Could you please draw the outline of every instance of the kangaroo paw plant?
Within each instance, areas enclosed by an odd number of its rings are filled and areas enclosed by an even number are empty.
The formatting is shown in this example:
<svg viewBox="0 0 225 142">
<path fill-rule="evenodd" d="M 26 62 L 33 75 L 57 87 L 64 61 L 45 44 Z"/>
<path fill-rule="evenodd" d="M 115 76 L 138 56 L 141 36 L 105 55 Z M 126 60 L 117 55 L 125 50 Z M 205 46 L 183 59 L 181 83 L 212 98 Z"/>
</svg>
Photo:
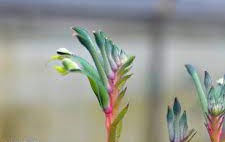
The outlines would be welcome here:
<svg viewBox="0 0 225 142">
<path fill-rule="evenodd" d="M 87 77 L 89 81 L 93 91 L 96 96 L 100 106 L 105 115 L 106 122 L 105 123 L 107 131 L 107 142 L 118 142 L 120 135 L 122 127 L 122 121 L 128 109 L 128 104 L 120 110 L 119 108 L 121 103 L 121 101 L 124 96 L 126 91 L 125 84 L 127 80 L 132 76 L 128 73 L 132 67 L 132 63 L 135 57 L 133 56 L 128 56 L 125 51 L 121 49 L 116 45 L 107 37 L 103 31 L 93 32 L 95 41 L 92 38 L 86 30 L 78 27 L 71 28 L 76 32 L 76 36 L 80 42 L 89 52 L 94 62 L 94 65 L 90 64 L 87 60 L 71 52 L 64 48 L 57 49 L 57 55 L 52 56 L 52 60 L 57 60 L 61 62 L 61 66 L 55 66 L 56 71 L 63 75 L 67 75 L 69 73 L 79 73 L 83 74 Z"/>
<path fill-rule="evenodd" d="M 225 96 L 225 86 L 224 81 L 225 77 L 222 78 L 218 80 L 216 85 L 214 86 L 212 85 L 212 81 L 210 76 L 208 72 L 206 71 L 205 70 L 204 81 L 204 90 L 201 83 L 201 82 L 197 73 L 195 69 L 192 65 L 185 65 L 188 72 L 191 76 L 197 90 L 197 95 L 201 105 L 201 107 L 205 117 L 205 125 L 207 129 L 209 135 L 212 142 L 221 142 L 225 140 L 221 140 L 223 123 L 224 119 L 225 105 L 224 94 Z"/>
<path fill-rule="evenodd" d="M 167 123 L 169 135 L 169 138 L 170 142 L 189 142 L 193 137 L 196 133 L 196 131 L 194 129 L 188 130 L 187 118 L 186 111 L 182 111 L 184 112 L 182 114 L 181 107 L 181 106 L 177 98 L 175 98 L 174 103 L 172 109 L 169 105 L 168 107 L 167 116 Z"/>
</svg>

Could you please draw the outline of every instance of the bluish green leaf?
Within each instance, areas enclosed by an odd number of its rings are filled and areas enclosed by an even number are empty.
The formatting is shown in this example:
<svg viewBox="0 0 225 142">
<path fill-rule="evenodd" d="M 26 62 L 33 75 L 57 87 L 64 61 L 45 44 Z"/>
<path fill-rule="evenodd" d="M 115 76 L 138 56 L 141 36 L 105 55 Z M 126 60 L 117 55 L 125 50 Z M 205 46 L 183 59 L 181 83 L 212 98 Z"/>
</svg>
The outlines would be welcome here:
<svg viewBox="0 0 225 142">
<path fill-rule="evenodd" d="M 118 67 L 112 56 L 112 47 L 113 49 L 112 45 L 112 41 L 108 40 L 106 40 L 106 51 L 109 62 L 111 67 L 113 71 L 115 71 L 119 68 Z"/>
<path fill-rule="evenodd" d="M 97 44 L 99 46 L 101 53 L 103 59 L 104 69 L 106 73 L 109 78 L 113 78 L 114 76 L 114 74 L 112 70 L 107 56 L 106 51 L 107 46 L 106 45 L 106 41 L 105 37 L 101 31 L 97 32 L 94 33 Z"/>
<path fill-rule="evenodd" d="M 91 64 L 81 57 L 77 56 L 75 56 L 75 55 L 71 57 L 71 61 L 72 60 L 79 63 L 80 64 L 82 69 L 85 73 L 86 75 L 90 76 L 99 82 L 101 82 L 100 79 L 99 75 L 96 69 Z"/>
<path fill-rule="evenodd" d="M 108 105 L 109 107 L 110 100 L 109 102 L 109 97 L 107 89 L 103 84 L 100 79 L 98 74 L 95 68 L 84 59 L 78 56 L 73 55 L 69 60 L 73 60 L 71 61 L 79 63 L 80 67 L 80 72 L 87 76 L 92 86 L 92 88 L 95 94 L 98 99 L 100 104 L 103 109 L 107 109 Z M 68 60 L 67 57 L 66 59 L 62 59 L 64 60 Z M 69 67 L 68 65 L 67 69 Z M 71 70 L 72 72 L 74 71 L 72 70 Z M 97 89 L 96 87 L 97 85 Z"/>
<path fill-rule="evenodd" d="M 181 107 L 179 102 L 177 98 L 175 98 L 173 108 L 173 110 L 175 117 L 179 117 L 181 112 Z"/>
<path fill-rule="evenodd" d="M 209 90 L 212 85 L 212 81 L 210 75 L 207 71 L 205 71 L 204 82 L 205 87 L 208 92 L 208 88 Z"/>
<path fill-rule="evenodd" d="M 113 44 L 112 48 L 113 46 L 112 51 L 112 55 L 115 62 L 119 67 L 121 64 L 120 58 L 119 57 L 121 49 L 119 48 L 114 44 Z"/>
<path fill-rule="evenodd" d="M 122 64 L 126 63 L 126 62 L 128 59 L 128 57 L 126 53 L 122 50 L 121 50 L 120 54 L 119 58 L 120 56 L 120 60 Z"/>
<path fill-rule="evenodd" d="M 100 60 L 99 59 L 99 55 L 96 48 L 94 43 L 92 39 L 86 30 L 78 27 L 73 28 L 77 33 L 77 37 L 80 42 L 87 48 L 92 57 L 98 71 L 98 73 L 100 77 L 102 82 L 103 82 L 104 86 L 108 88 L 109 86 L 109 84 L 107 76 L 102 65 Z"/>
<path fill-rule="evenodd" d="M 198 75 L 195 69 L 192 65 L 188 64 L 186 65 L 185 66 L 188 72 L 192 78 L 194 82 L 195 86 L 197 90 L 197 94 L 200 102 L 201 103 L 201 107 L 203 111 L 204 112 L 208 112 L 207 100 L 204 90 L 203 91 L 202 86 Z"/>
<path fill-rule="evenodd" d="M 173 124 L 174 118 L 173 110 L 168 106 L 167 117 L 167 123 L 169 136 L 170 142 L 172 142 L 174 140 L 175 136 Z"/>
<path fill-rule="evenodd" d="M 94 34 L 95 40 L 99 48 L 102 48 L 104 46 L 105 42 L 104 37 L 102 37 L 102 34 L 101 36 L 100 31 L 92 33 Z"/>
<path fill-rule="evenodd" d="M 179 121 L 180 136 L 181 139 L 184 139 L 186 137 L 188 129 L 187 120 L 186 111 L 184 111 Z"/>
<path fill-rule="evenodd" d="M 187 119 L 186 111 L 185 110 L 181 116 L 181 107 L 179 102 L 177 98 L 175 98 L 173 106 L 173 109 L 170 108 L 170 106 L 168 106 L 167 117 L 167 121 L 169 137 L 170 142 L 186 142 L 190 141 L 196 132 L 195 132 L 193 128 L 192 130 L 188 132 L 188 128 Z"/>
</svg>

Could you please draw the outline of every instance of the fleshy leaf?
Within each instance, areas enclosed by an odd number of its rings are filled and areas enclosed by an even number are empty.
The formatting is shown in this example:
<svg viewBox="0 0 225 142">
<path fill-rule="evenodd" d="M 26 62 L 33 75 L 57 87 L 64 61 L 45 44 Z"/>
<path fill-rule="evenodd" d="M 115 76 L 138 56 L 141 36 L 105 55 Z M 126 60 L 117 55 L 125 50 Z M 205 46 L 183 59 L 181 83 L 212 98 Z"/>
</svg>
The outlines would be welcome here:
<svg viewBox="0 0 225 142">
<path fill-rule="evenodd" d="M 80 42 L 87 48 L 92 57 L 98 71 L 99 77 L 100 75 L 101 80 L 106 88 L 108 89 L 109 85 L 108 79 L 103 67 L 102 66 L 102 65 L 99 59 L 99 55 L 96 48 L 94 43 L 92 39 L 86 30 L 78 27 L 73 28 L 77 33 L 77 37 Z"/>
<path fill-rule="evenodd" d="M 107 39 L 106 42 L 106 51 L 109 62 L 111 67 L 113 71 L 116 71 L 118 69 L 117 65 L 112 56 L 112 47 L 113 49 L 112 41 L 111 41 Z"/>
<path fill-rule="evenodd" d="M 134 60 L 135 58 L 135 56 L 130 56 L 132 57 L 129 57 L 127 61 L 123 64 L 119 70 L 119 73 L 117 74 L 121 74 L 122 71 L 123 73 L 123 70 L 130 66 Z"/>
<path fill-rule="evenodd" d="M 188 128 L 187 121 L 186 111 L 184 111 L 179 121 L 180 134 L 180 138 L 183 139 L 186 137 Z"/>
<path fill-rule="evenodd" d="M 167 117 L 167 122 L 169 137 L 170 142 L 186 142 L 190 141 L 192 137 L 193 137 L 196 132 L 195 132 L 193 128 L 192 130 L 188 132 L 188 128 L 186 112 L 185 110 L 181 116 L 181 107 L 179 102 L 177 98 L 175 98 L 172 110 L 170 106 L 168 106 Z"/>
<path fill-rule="evenodd" d="M 185 65 L 185 66 L 188 72 L 192 78 L 194 82 L 195 86 L 197 90 L 197 94 L 200 102 L 201 103 L 201 107 L 203 111 L 204 112 L 208 112 L 207 101 L 207 100 L 204 90 L 203 91 L 202 86 L 198 75 L 195 69 L 192 65 L 189 64 Z"/>
<path fill-rule="evenodd" d="M 102 96 L 98 99 L 102 101 L 103 108 L 107 108 L 109 104 L 109 96 L 107 90 L 107 89 L 102 83 L 99 77 L 95 68 L 91 65 L 84 59 L 78 56 L 74 56 L 73 55 L 72 60 L 74 60 L 80 63 L 81 66 L 82 64 L 82 73 L 83 73 L 93 80 L 92 83 L 94 80 L 97 85 L 98 85 L 99 93 L 98 95 Z"/>
<path fill-rule="evenodd" d="M 93 50 L 97 51 L 97 50 L 93 41 L 91 37 L 88 32 L 84 29 L 79 27 L 75 27 L 71 28 L 75 31 L 76 31 L 77 35 L 76 35 L 78 39 L 81 43 L 82 44 L 90 51 L 94 51 Z"/>
<path fill-rule="evenodd" d="M 114 107 L 115 111 L 116 110 L 118 109 L 121 102 L 126 92 L 127 88 L 126 86 L 126 88 L 122 90 L 119 94 L 119 95 L 116 100 Z"/>
<path fill-rule="evenodd" d="M 174 119 L 174 117 L 173 110 L 169 107 L 171 106 L 168 106 L 167 117 L 167 123 L 168 127 L 169 137 L 170 141 L 173 141 L 175 136 L 174 131 L 173 123 Z"/>
<path fill-rule="evenodd" d="M 113 78 L 115 76 L 113 76 L 114 74 L 111 69 L 111 67 L 109 61 L 107 57 L 106 50 L 106 38 L 103 33 L 102 31 L 98 31 L 100 32 L 96 32 L 94 33 L 97 45 L 99 46 L 101 53 L 103 59 L 104 67 L 106 73 L 109 78 Z"/>
<path fill-rule="evenodd" d="M 123 50 L 121 50 L 120 55 L 120 59 L 122 64 L 126 63 L 127 59 L 128 61 L 128 56 L 126 54 Z"/>
<path fill-rule="evenodd" d="M 177 98 L 175 98 L 173 107 L 173 111 L 176 117 L 180 117 L 179 116 L 181 112 L 181 107 L 179 102 Z"/>
<path fill-rule="evenodd" d="M 131 70 L 132 66 L 128 67 L 121 72 L 120 75 L 122 76 L 126 74 Z"/>
<path fill-rule="evenodd" d="M 115 62 L 119 67 L 121 64 L 120 58 L 119 57 L 121 49 L 120 49 L 114 44 L 111 46 L 113 47 L 112 51 L 112 55 Z"/>
<path fill-rule="evenodd" d="M 92 78 L 88 77 L 91 87 L 93 91 L 96 96 L 101 107 L 102 109 L 103 107 L 101 96 L 100 94 L 98 85 Z"/>
<path fill-rule="evenodd" d="M 117 124 L 116 133 L 115 140 L 116 138 L 115 142 L 118 142 L 121 135 L 123 125 L 123 121 L 122 120 Z"/>
<path fill-rule="evenodd" d="M 103 109 L 107 109 L 109 105 L 109 98 L 107 90 L 105 87 L 102 83 L 95 68 L 84 59 L 78 56 L 77 56 L 74 55 L 69 58 L 66 58 L 62 59 L 62 62 L 64 66 L 64 68 L 62 68 L 56 67 L 58 68 L 58 72 L 60 71 L 62 72 L 61 74 L 65 75 L 69 72 L 79 71 L 80 72 L 87 76 L 91 85 L 92 88 L 100 104 L 100 105 Z M 76 70 L 76 67 L 74 67 L 78 64 L 74 65 L 74 63 L 79 63 L 80 68 Z M 65 70 L 62 69 L 65 69 L 67 72 L 63 72 Z M 61 56 L 60 59 L 62 58 Z M 97 86 L 98 88 L 95 87 Z M 57 58 L 59 58 L 58 56 Z"/>
<path fill-rule="evenodd" d="M 71 59 L 72 60 L 79 63 L 80 64 L 82 69 L 86 76 L 87 75 L 91 77 L 95 80 L 99 82 L 101 82 L 100 80 L 99 73 L 98 75 L 97 71 L 91 64 L 81 57 L 77 56 L 72 56 Z"/>
<path fill-rule="evenodd" d="M 123 77 L 117 82 L 115 86 L 120 90 L 121 88 L 122 90 L 122 88 L 125 84 L 128 79 L 133 75 L 131 74 L 129 75 L 127 75 Z"/>
<path fill-rule="evenodd" d="M 204 84 L 207 91 L 211 86 L 212 85 L 212 81 L 210 75 L 207 71 L 205 71 Z"/>
<path fill-rule="evenodd" d="M 93 32 L 95 39 L 96 42 L 99 47 L 99 48 L 103 48 L 103 47 L 105 43 L 104 37 L 102 37 L 102 34 L 101 36 L 100 31 L 96 32 Z"/>
</svg>

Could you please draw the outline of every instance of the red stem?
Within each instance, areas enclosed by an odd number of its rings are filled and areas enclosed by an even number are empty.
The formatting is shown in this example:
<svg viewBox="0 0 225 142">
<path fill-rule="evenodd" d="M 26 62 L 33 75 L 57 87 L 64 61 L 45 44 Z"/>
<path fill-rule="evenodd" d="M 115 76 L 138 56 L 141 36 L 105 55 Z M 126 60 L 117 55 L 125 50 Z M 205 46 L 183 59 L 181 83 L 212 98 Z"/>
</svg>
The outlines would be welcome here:
<svg viewBox="0 0 225 142">
<path fill-rule="evenodd" d="M 106 120 L 106 124 L 105 122 L 107 134 L 107 142 L 109 142 L 110 133 L 110 129 L 112 121 L 112 113 L 108 113 L 110 114 L 105 114 Z"/>
<path fill-rule="evenodd" d="M 114 107 L 115 102 L 117 97 L 118 97 L 118 92 L 116 87 L 115 89 L 115 83 L 117 82 L 117 78 L 118 78 L 117 74 L 116 74 L 114 79 L 110 80 L 110 83 L 112 90 L 109 95 L 110 99 L 110 106 L 109 106 L 111 111 L 107 113 L 105 113 L 106 122 L 105 122 L 107 134 L 107 142 L 109 142 L 110 132 L 111 125 L 113 121 L 115 113 L 116 113 L 116 111 Z"/>
</svg>

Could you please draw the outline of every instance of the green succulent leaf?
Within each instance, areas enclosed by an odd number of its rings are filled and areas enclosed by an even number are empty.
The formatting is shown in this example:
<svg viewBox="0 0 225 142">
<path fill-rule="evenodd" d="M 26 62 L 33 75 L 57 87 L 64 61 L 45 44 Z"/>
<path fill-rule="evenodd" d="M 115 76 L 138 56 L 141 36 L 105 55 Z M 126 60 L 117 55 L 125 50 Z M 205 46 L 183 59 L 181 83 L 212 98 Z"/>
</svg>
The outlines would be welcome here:
<svg viewBox="0 0 225 142">
<path fill-rule="evenodd" d="M 103 84 L 98 74 L 96 69 L 84 59 L 81 57 L 75 55 L 67 56 L 58 55 L 53 57 L 54 60 L 58 60 L 57 59 L 62 61 L 63 67 L 59 66 L 56 66 L 55 68 L 60 74 L 65 75 L 69 73 L 70 72 L 79 72 L 87 76 L 91 85 L 92 88 L 99 102 L 100 106 L 104 109 L 106 109 L 109 105 L 109 96 L 106 88 Z"/>
<path fill-rule="evenodd" d="M 179 102 L 177 98 L 175 98 L 173 108 L 173 110 L 175 117 L 179 117 L 181 112 L 181 107 Z"/>
<path fill-rule="evenodd" d="M 115 71 L 119 68 L 118 67 L 112 56 L 112 53 L 113 45 L 112 41 L 111 41 L 107 39 L 106 40 L 106 51 L 109 62 L 111 67 L 113 71 Z"/>
<path fill-rule="evenodd" d="M 106 98 L 102 97 L 101 93 L 103 93 L 101 91 L 103 90 L 100 90 L 98 85 L 92 78 L 88 77 L 88 79 L 90 83 L 92 89 L 97 98 L 99 103 L 102 109 L 103 107 L 103 109 L 106 108 L 108 105 L 108 103 L 105 104 L 105 102 L 107 102 L 109 98 L 107 96 Z"/>
<path fill-rule="evenodd" d="M 215 93 L 215 96 L 216 100 L 219 100 L 220 98 L 223 87 L 221 84 L 217 84 L 219 85 L 215 86 L 215 91 L 214 89 Z"/>
<path fill-rule="evenodd" d="M 121 135 L 123 125 L 123 121 L 120 121 L 117 125 L 115 138 L 115 142 L 118 142 Z"/>
<path fill-rule="evenodd" d="M 187 120 L 186 111 L 184 111 L 179 121 L 180 136 L 181 139 L 184 139 L 186 136 L 188 129 Z"/>
<path fill-rule="evenodd" d="M 131 70 L 132 66 L 130 66 L 128 67 L 121 72 L 120 75 L 123 76 L 129 72 Z"/>
<path fill-rule="evenodd" d="M 173 110 L 170 106 L 168 106 L 167 117 L 167 122 L 169 137 L 170 142 L 186 142 L 190 141 L 196 132 L 194 129 L 188 132 L 188 128 L 187 119 L 186 111 L 183 112 L 181 116 L 181 107 L 179 102 L 177 98 L 175 98 L 173 106 Z"/>
<path fill-rule="evenodd" d="M 126 53 L 121 49 L 120 56 L 119 56 L 122 64 L 124 64 L 128 59 L 128 57 Z"/>
<path fill-rule="evenodd" d="M 115 45 L 116 44 L 111 44 L 113 48 L 112 49 L 112 56 L 116 64 L 119 66 L 121 65 L 121 62 L 119 56 L 121 51 L 122 50 Z"/>
<path fill-rule="evenodd" d="M 78 27 L 74 27 L 72 28 L 75 32 L 76 30 L 77 35 L 76 35 L 78 39 L 81 43 L 82 44 L 90 51 L 94 51 L 95 50 L 96 52 L 96 48 L 94 43 L 93 40 L 89 34 L 85 29 Z"/>
<path fill-rule="evenodd" d="M 168 127 L 169 137 L 170 141 L 173 141 L 175 136 L 173 124 L 174 120 L 174 116 L 173 111 L 170 107 L 171 106 L 168 106 L 167 115 L 167 123 Z"/>
<path fill-rule="evenodd" d="M 126 75 L 121 78 L 116 84 L 116 86 L 115 84 L 116 88 L 120 89 L 118 90 L 123 89 L 121 88 L 125 85 L 126 81 L 134 74 L 129 74 L 131 75 Z"/>
<path fill-rule="evenodd" d="M 121 122 L 128 110 L 129 104 L 127 104 L 121 111 L 115 119 L 112 124 L 110 129 L 109 142 L 117 142 L 118 140 L 118 136 L 120 136 L 121 130 L 121 126 L 118 125 L 122 125 L 122 122 Z"/>
<path fill-rule="evenodd" d="M 204 83 L 206 90 L 210 89 L 210 88 L 212 85 L 212 81 L 210 75 L 207 71 L 205 71 L 204 82 Z"/>
<path fill-rule="evenodd" d="M 93 59 L 95 64 L 98 71 L 98 73 L 105 87 L 109 87 L 108 79 L 106 74 L 104 70 L 104 67 L 102 66 L 98 52 L 98 49 L 96 49 L 95 45 L 92 39 L 89 34 L 85 29 L 77 27 L 73 28 L 77 33 L 77 37 L 80 42 L 85 46 L 91 55 Z"/>
<path fill-rule="evenodd" d="M 123 89 L 119 94 L 119 95 L 116 100 L 114 107 L 115 109 L 119 108 L 119 104 L 120 105 L 123 98 L 126 92 L 127 88 L 127 87 Z"/>
<path fill-rule="evenodd" d="M 97 71 L 91 64 L 81 57 L 77 56 L 76 57 L 75 55 L 71 57 L 71 60 L 75 62 L 78 62 L 81 66 L 81 68 L 84 74 L 91 77 L 92 78 L 100 83 L 101 81 L 101 80 Z"/>
<path fill-rule="evenodd" d="M 135 56 L 130 56 L 132 57 L 129 57 L 127 61 L 122 65 L 118 72 L 118 74 L 122 74 L 120 73 L 122 72 L 128 67 L 132 64 L 135 58 Z"/>
<path fill-rule="evenodd" d="M 195 69 L 192 65 L 188 64 L 186 65 L 185 66 L 187 70 L 187 71 L 192 78 L 194 82 L 195 86 L 197 90 L 197 94 L 200 102 L 201 104 L 202 111 L 205 113 L 205 112 L 207 113 L 208 111 L 207 100 L 204 90 L 203 91 L 202 86 L 198 75 Z"/>
<path fill-rule="evenodd" d="M 109 77 L 113 77 L 110 75 L 113 75 L 113 72 L 112 72 L 110 64 L 107 56 L 106 49 L 106 38 L 103 33 L 102 31 L 98 31 L 100 32 L 96 32 L 94 33 L 96 42 L 100 49 L 103 60 L 103 63 L 105 71 L 108 76 Z"/>
<path fill-rule="evenodd" d="M 72 60 L 74 60 L 80 63 L 81 66 L 82 64 L 82 73 L 83 73 L 88 76 L 90 82 L 90 79 L 92 79 L 92 83 L 93 85 L 93 81 L 98 87 L 98 91 L 99 93 L 95 95 L 97 96 L 101 96 L 99 97 L 98 97 L 99 103 L 102 104 L 103 108 L 107 108 L 109 105 L 109 97 L 107 89 L 103 84 L 100 79 L 98 74 L 95 68 L 84 59 L 78 56 L 74 56 L 73 55 Z M 92 90 L 96 93 L 97 91 L 95 86 L 95 90 Z"/>
</svg>

